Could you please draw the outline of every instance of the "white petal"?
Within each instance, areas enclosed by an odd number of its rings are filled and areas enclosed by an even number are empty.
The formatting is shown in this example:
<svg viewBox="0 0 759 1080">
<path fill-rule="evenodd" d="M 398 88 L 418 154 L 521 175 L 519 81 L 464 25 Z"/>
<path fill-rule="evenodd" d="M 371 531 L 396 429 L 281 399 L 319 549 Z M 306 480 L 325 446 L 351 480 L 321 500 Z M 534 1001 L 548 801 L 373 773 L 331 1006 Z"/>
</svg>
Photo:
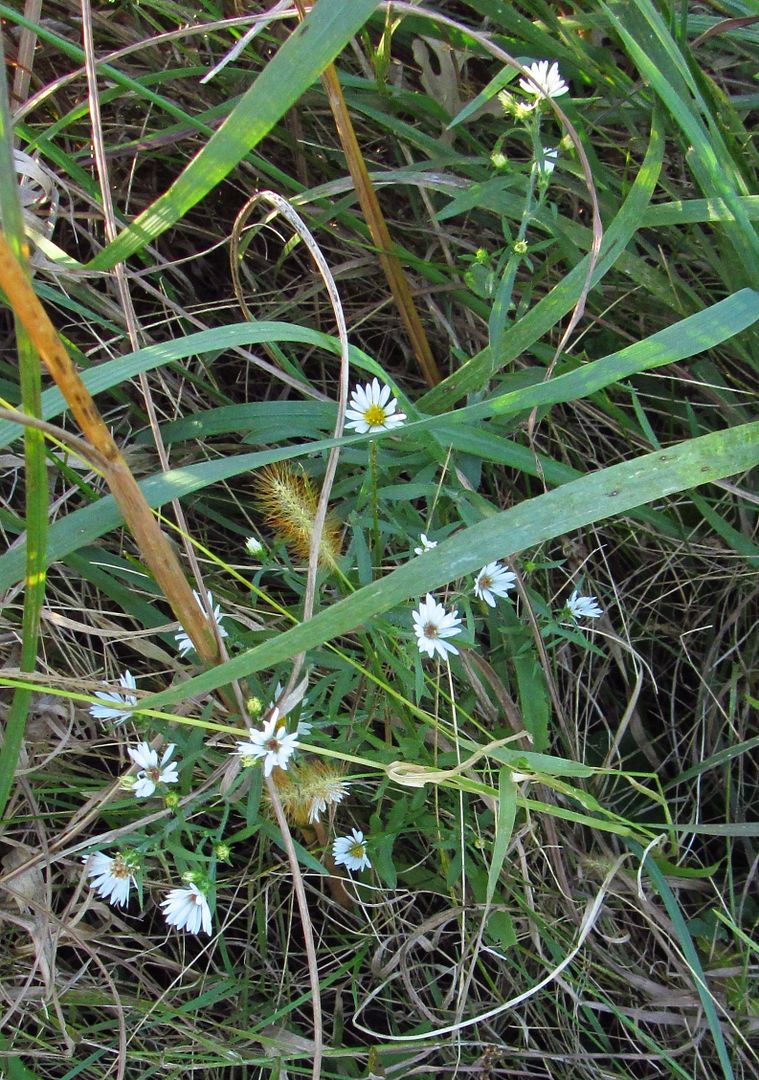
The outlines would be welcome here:
<svg viewBox="0 0 759 1080">
<path fill-rule="evenodd" d="M 133 789 L 134 795 L 138 798 L 146 798 L 152 796 L 156 789 L 155 783 L 147 777 L 143 776 L 137 778 Z"/>
<path fill-rule="evenodd" d="M 157 752 L 151 748 L 147 742 L 139 742 L 135 748 L 129 747 L 128 753 L 134 763 L 142 769 L 146 769 L 158 766 Z"/>
</svg>

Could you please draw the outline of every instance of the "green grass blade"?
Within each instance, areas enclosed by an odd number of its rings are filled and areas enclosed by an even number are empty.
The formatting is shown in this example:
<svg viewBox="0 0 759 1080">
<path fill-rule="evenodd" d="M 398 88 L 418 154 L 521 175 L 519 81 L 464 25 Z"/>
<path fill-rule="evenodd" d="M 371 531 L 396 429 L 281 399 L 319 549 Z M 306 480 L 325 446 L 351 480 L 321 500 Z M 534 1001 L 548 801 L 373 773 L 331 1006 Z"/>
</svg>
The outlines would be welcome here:
<svg viewBox="0 0 759 1080">
<path fill-rule="evenodd" d="M 493 899 L 498 881 L 506 856 L 508 845 L 514 826 L 517 804 L 517 786 L 512 777 L 510 768 L 504 768 L 499 771 L 499 787 L 497 821 L 496 832 L 488 874 L 486 897 L 486 903 L 490 904 Z"/>
<path fill-rule="evenodd" d="M 524 550 L 555 536 L 557 527 L 564 533 L 619 514 L 631 508 L 754 467 L 759 461 L 759 422 L 707 435 L 606 469 L 511 508 L 450 537 L 420 559 L 416 559 L 326 609 L 310 620 L 187 682 L 145 700 L 147 708 L 164 707 L 195 693 L 206 693 L 234 680 L 267 668 L 350 631 L 399 604 L 477 570 L 487 562 Z"/>
<path fill-rule="evenodd" d="M 502 460 L 486 449 L 493 443 L 499 453 L 513 451 L 519 464 L 528 470 L 536 468 L 531 452 L 476 428 L 473 422 L 495 416 L 508 416 L 540 405 L 573 400 L 640 371 L 670 363 L 714 346 L 752 324 L 759 316 L 759 293 L 743 291 L 639 343 L 560 377 L 506 394 L 442 417 L 434 417 L 408 424 L 404 430 L 409 437 L 429 430 L 441 444 Z M 189 355 L 224 341 L 299 340 L 321 344 L 336 352 L 339 344 L 327 336 L 286 324 L 247 324 L 194 334 L 175 342 L 151 347 L 85 373 L 84 380 L 91 392 L 110 386 L 140 370 L 148 370 L 178 355 Z M 296 446 L 262 451 L 187 467 L 142 481 L 140 486 L 150 505 L 155 508 L 174 498 L 183 498 L 204 487 L 276 461 L 288 460 L 325 451 L 338 443 L 331 438 Z M 48 561 L 57 560 L 119 525 L 122 519 L 112 496 L 107 496 L 94 505 L 76 511 L 51 528 L 48 543 Z M 7 588 L 22 577 L 23 548 L 0 555 L 0 588 Z M 554 484 L 574 480 L 574 473 L 565 465 L 547 463 L 546 475 Z M 13 424 L 0 425 L 0 446 L 19 433 Z M 53 408 L 62 401 L 56 389 L 43 394 L 43 403 Z M 352 436 L 339 442 L 345 446 L 367 440 L 367 436 Z M 382 371 L 364 354 L 357 354 L 370 370 Z"/>
<path fill-rule="evenodd" d="M 734 1080 L 734 1075 L 727 1047 L 723 1036 L 721 1024 L 713 997 L 709 990 L 707 980 L 696 948 L 687 927 L 678 903 L 665 878 L 651 857 L 645 859 L 644 870 L 659 893 L 672 923 L 680 948 L 693 976 L 696 991 L 701 1002 L 714 1042 L 725 1080 Z M 643 850 L 633 841 L 629 841 L 629 846 L 639 856 L 643 856 Z"/>
<path fill-rule="evenodd" d="M 141 249 L 173 225 L 217 185 L 272 128 L 313 83 L 363 25 L 376 7 L 376 0 L 354 0 L 347 5 L 341 0 L 319 0 L 306 18 L 290 36 L 267 65 L 224 122 L 166 192 L 162 195 L 95 257 L 89 265 L 91 269 L 102 270 L 110 268 Z"/>
<path fill-rule="evenodd" d="M 745 289 L 712 306 L 620 351 L 551 380 L 504 394 L 446 415 L 417 422 L 413 431 L 428 428 L 449 441 L 451 425 L 471 430 L 472 421 L 497 415 L 505 416 L 540 406 L 575 400 L 640 372 L 680 360 L 714 347 L 750 326 L 759 319 L 759 293 Z M 298 342 L 322 347 L 335 355 L 339 355 L 339 341 L 328 335 L 289 323 L 260 322 L 236 324 L 192 334 L 174 341 L 148 347 L 83 373 L 82 378 L 93 397 L 138 374 L 196 354 L 219 351 L 235 346 L 266 342 Z M 57 388 L 51 388 L 42 395 L 42 417 L 50 421 L 64 410 L 64 400 Z M 350 348 L 351 363 L 363 371 L 389 381 L 378 364 L 359 349 Z M 17 426 L 9 422 L 0 422 L 0 448 L 7 445 L 20 435 Z M 328 448 L 332 442 L 310 447 L 311 451 Z M 202 424 L 198 416 L 191 423 Z"/>
<path fill-rule="evenodd" d="M 632 3 L 603 4 L 613 25 L 619 34 L 631 58 L 665 105 L 674 123 L 678 125 L 688 143 L 688 161 L 698 183 L 706 197 L 723 197 L 735 220 L 725 223 L 725 234 L 741 261 L 745 275 L 745 281 L 755 287 L 759 286 L 759 239 L 740 202 L 739 196 L 749 194 L 716 125 L 704 123 L 703 115 L 708 116 L 708 110 L 693 81 L 684 58 L 662 19 L 649 0 L 636 0 Z"/>
</svg>

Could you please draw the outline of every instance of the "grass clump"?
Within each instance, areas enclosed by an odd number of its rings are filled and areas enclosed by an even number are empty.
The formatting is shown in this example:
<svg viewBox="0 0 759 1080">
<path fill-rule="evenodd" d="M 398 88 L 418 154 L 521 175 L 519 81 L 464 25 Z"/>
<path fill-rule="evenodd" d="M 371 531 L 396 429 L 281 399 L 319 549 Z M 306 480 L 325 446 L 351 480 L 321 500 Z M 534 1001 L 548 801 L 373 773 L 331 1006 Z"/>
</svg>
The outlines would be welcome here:
<svg viewBox="0 0 759 1080">
<path fill-rule="evenodd" d="M 45 19 L 4 6 L 11 77 L 2 99 L 0 283 L 8 349 L 0 362 L 6 473 L 0 510 L 6 704 L 1 764 L 2 1070 L 11 1078 L 377 1076 L 442 1075 L 733 1078 L 756 1072 L 755 734 L 756 417 L 756 159 L 748 137 L 757 41 L 751 25 L 649 3 L 394 5 L 320 0 L 313 9 L 134 3 L 93 11 L 62 0 Z"/>
</svg>

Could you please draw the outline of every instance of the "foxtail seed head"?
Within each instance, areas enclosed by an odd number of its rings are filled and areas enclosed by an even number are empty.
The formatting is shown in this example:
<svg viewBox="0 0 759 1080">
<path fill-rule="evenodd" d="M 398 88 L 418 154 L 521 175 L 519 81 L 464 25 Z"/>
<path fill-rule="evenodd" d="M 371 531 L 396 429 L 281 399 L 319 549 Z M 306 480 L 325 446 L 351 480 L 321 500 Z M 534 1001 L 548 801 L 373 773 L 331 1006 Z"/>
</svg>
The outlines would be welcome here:
<svg viewBox="0 0 759 1080">
<path fill-rule="evenodd" d="M 293 553 L 304 560 L 308 558 L 311 544 L 318 501 L 318 495 L 310 478 L 304 472 L 296 472 L 287 462 L 267 466 L 258 473 L 255 481 L 256 493 L 267 524 L 283 539 Z M 319 552 L 319 565 L 334 568 L 341 551 L 340 525 L 335 518 L 328 514 L 322 534 Z"/>
<path fill-rule="evenodd" d="M 339 804 L 347 794 L 349 786 L 340 767 L 316 758 L 309 758 L 286 772 L 277 769 L 273 776 L 285 816 L 291 824 L 301 828 L 311 826 L 332 812 L 330 808 Z"/>
</svg>

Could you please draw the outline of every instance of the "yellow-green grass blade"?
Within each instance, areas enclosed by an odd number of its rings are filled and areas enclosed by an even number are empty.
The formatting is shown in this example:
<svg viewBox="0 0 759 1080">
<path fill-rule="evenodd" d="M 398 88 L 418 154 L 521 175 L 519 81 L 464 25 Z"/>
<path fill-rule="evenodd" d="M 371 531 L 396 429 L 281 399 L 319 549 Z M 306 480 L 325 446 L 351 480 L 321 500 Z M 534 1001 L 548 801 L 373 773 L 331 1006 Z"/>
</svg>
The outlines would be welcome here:
<svg viewBox="0 0 759 1080">
<path fill-rule="evenodd" d="M 286 660 L 367 624 L 372 618 L 404 602 L 478 570 L 485 563 L 514 554 L 562 534 L 620 514 L 632 508 L 754 467 L 759 461 L 759 422 L 709 434 L 599 471 L 498 514 L 450 537 L 420 559 L 413 560 L 323 611 L 308 622 L 299 625 L 209 671 L 144 701 L 145 708 L 162 708 L 197 693 L 205 693 Z"/>
<path fill-rule="evenodd" d="M 160 196 L 89 263 L 90 269 L 107 270 L 142 249 L 174 224 L 217 185 L 271 129 L 313 83 L 363 25 L 376 7 L 376 0 L 319 0 L 262 71 L 221 126 L 165 193 Z"/>
<path fill-rule="evenodd" d="M 499 772 L 498 806 L 496 822 L 496 832 L 488 874 L 486 897 L 486 904 L 492 903 L 498 881 L 506 856 L 508 845 L 514 826 L 517 804 L 517 786 L 512 777 L 512 771 L 508 768 L 503 768 Z"/>
<path fill-rule="evenodd" d="M 36 666 L 39 629 L 46 582 L 46 544 L 48 521 L 45 439 L 39 431 L 28 427 L 23 429 L 25 473 L 25 509 L 26 513 L 25 582 L 19 669 L 32 672 Z M 24 224 L 18 193 L 18 186 L 13 153 L 11 120 L 5 75 L 5 57 L 0 36 L 0 117 L 0 217 L 3 229 L 15 254 L 23 260 L 25 247 Z M 3 737 L 3 751 L 0 757 L 0 818 L 3 815 L 12 786 L 32 695 L 28 690 L 17 689 L 14 694 L 7 716 Z M 19 320 L 15 320 L 22 409 L 28 416 L 39 417 L 41 408 L 41 376 L 39 359 Z"/>
</svg>

